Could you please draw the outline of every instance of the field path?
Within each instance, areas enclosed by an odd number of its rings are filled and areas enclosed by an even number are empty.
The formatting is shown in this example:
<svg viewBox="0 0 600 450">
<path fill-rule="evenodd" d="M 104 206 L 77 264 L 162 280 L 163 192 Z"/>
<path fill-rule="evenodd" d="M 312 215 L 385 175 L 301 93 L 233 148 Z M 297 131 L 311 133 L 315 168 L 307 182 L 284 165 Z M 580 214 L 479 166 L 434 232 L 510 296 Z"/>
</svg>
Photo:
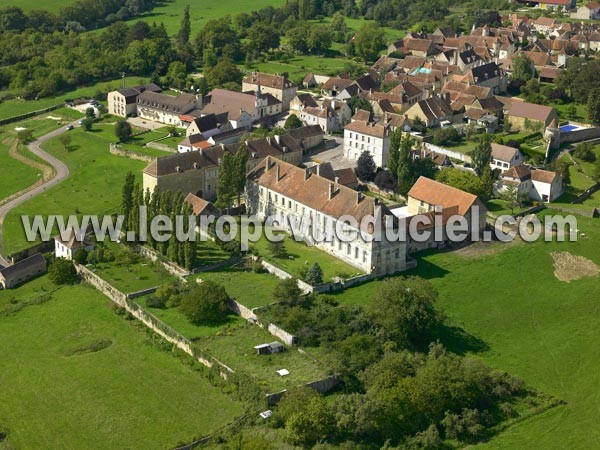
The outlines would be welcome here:
<svg viewBox="0 0 600 450">
<path fill-rule="evenodd" d="M 67 131 L 65 125 L 35 140 L 28 144 L 29 151 L 36 155 L 53 167 L 55 176 L 50 179 L 6 203 L 0 207 L 0 265 L 6 266 L 10 265 L 2 254 L 2 225 L 5 218 L 11 210 L 59 183 L 68 177 L 70 173 L 68 167 L 60 160 L 41 149 L 41 145 L 45 142 Z M 75 125 L 78 121 L 74 121 L 71 125 Z"/>
</svg>

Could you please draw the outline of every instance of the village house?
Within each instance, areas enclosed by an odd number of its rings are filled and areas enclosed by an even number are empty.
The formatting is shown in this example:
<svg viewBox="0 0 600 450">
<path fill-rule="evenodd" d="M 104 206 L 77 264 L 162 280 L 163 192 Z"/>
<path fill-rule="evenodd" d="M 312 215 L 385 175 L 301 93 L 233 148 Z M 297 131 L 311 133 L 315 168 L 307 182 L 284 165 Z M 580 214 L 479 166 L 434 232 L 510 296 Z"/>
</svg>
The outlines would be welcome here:
<svg viewBox="0 0 600 450">
<path fill-rule="evenodd" d="M 296 96 L 297 86 L 284 76 L 257 72 L 253 72 L 245 77 L 242 82 L 242 91 L 245 92 L 252 91 L 271 95 L 280 101 L 282 105 L 282 111 L 288 111 L 291 100 Z"/>
<path fill-rule="evenodd" d="M 196 151 L 175 154 L 157 158 L 144 169 L 142 176 L 144 190 L 148 189 L 152 192 L 156 186 L 161 191 L 168 190 L 174 192 L 181 191 L 185 194 L 191 193 L 210 202 L 216 200 L 219 167 L 225 151 L 235 155 L 241 144 L 221 144 L 206 148 L 201 148 Z M 288 134 L 284 135 L 243 142 L 242 147 L 247 151 L 248 157 L 246 168 L 248 172 L 267 156 L 275 156 L 294 165 L 301 165 L 303 148 L 297 139 Z"/>
<path fill-rule="evenodd" d="M 563 181 L 562 177 L 559 173 L 540 169 L 535 169 L 522 163 L 506 171 L 495 185 L 496 192 L 505 192 L 509 186 L 515 187 L 515 191 L 516 197 L 520 199 L 526 198 L 543 203 L 555 201 L 563 194 Z"/>
<path fill-rule="evenodd" d="M 470 235 L 475 234 L 477 240 L 481 237 L 486 226 L 486 220 L 487 210 L 483 202 L 476 196 L 428 178 L 421 176 L 407 194 L 407 205 L 398 209 L 396 213 L 399 218 L 405 218 L 409 227 L 411 220 L 421 219 L 423 215 L 428 216 L 432 223 L 432 229 L 436 214 L 441 214 L 441 222 L 444 226 L 452 216 L 461 216 L 465 218 L 468 225 L 466 231 Z M 451 244 L 447 234 L 442 229 L 442 239 L 436 243 L 433 231 L 430 239 L 420 242 L 410 239 L 408 250 L 409 254 L 429 248 L 442 248 Z"/>
<path fill-rule="evenodd" d="M 316 106 L 300 106 L 299 119 L 307 125 L 318 125 L 324 132 L 329 134 L 333 132 L 341 130 L 346 124 L 350 122 L 351 116 L 351 108 L 343 101 L 332 99 L 326 99 Z"/>
<path fill-rule="evenodd" d="M 508 86 L 508 77 L 495 62 L 485 64 L 470 68 L 465 75 L 464 79 L 467 84 L 473 84 L 479 86 L 489 87 L 493 92 L 495 94 L 506 93 Z"/>
<path fill-rule="evenodd" d="M 188 203 L 192 208 L 193 213 L 197 219 L 197 225 L 201 224 L 200 223 L 200 219 L 202 216 L 206 217 L 213 216 L 217 219 L 220 215 L 220 211 L 210 202 L 191 193 L 188 193 L 184 199 L 184 202 Z"/>
<path fill-rule="evenodd" d="M 178 96 L 173 96 L 150 91 L 145 91 L 137 97 L 137 115 L 141 118 L 156 122 L 180 127 L 184 126 L 180 116 L 196 109 L 200 109 L 202 105 L 202 100 L 201 96 L 196 97 L 195 95 L 187 94 L 182 94 Z"/>
<path fill-rule="evenodd" d="M 269 93 L 262 93 L 261 89 L 256 92 L 238 92 L 221 89 L 212 89 L 204 99 L 205 106 L 201 110 L 203 115 L 215 114 L 217 116 L 225 116 L 230 123 L 232 128 L 250 128 L 254 122 L 260 121 L 281 114 L 282 110 L 282 102 Z"/>
<path fill-rule="evenodd" d="M 46 261 L 42 254 L 38 253 L 34 255 L 17 262 L 7 267 L 0 269 L 0 289 L 11 289 L 33 278 L 46 272 L 47 268 Z"/>
<path fill-rule="evenodd" d="M 268 217 L 275 217 L 279 222 L 279 228 L 291 232 L 290 218 L 294 218 L 299 225 L 303 220 L 310 223 L 303 238 L 307 244 L 313 245 L 363 272 L 380 275 L 391 274 L 407 269 L 406 242 L 388 241 L 384 229 L 386 215 L 393 219 L 391 212 L 377 200 L 306 170 L 268 156 L 253 170 L 249 173 L 246 191 L 246 202 L 249 213 L 264 221 Z M 364 217 L 373 217 L 375 222 L 363 228 L 363 232 L 373 235 L 376 239 L 364 239 L 361 234 L 350 242 L 345 242 L 333 233 L 332 240 L 318 239 L 320 235 L 325 236 L 326 230 L 335 230 L 337 222 L 342 216 L 353 216 L 359 225 Z M 346 232 L 360 232 L 359 228 L 346 224 L 344 228 Z"/>
<path fill-rule="evenodd" d="M 576 0 L 534 0 L 532 1 L 527 1 L 528 4 L 534 4 L 538 8 L 544 10 L 560 10 L 566 12 L 570 10 L 575 8 Z"/>
<path fill-rule="evenodd" d="M 526 102 L 513 102 L 505 115 L 505 119 L 510 122 L 512 129 L 522 131 L 541 131 L 543 134 L 548 127 L 556 127 L 558 123 L 558 116 L 554 109 L 550 107 Z"/>
<path fill-rule="evenodd" d="M 512 167 L 524 164 L 524 158 L 520 151 L 516 148 L 511 147 L 495 143 L 491 143 L 492 153 L 490 164 L 491 169 L 498 169 L 502 174 Z"/>
<path fill-rule="evenodd" d="M 238 142 L 247 134 L 247 130 L 244 128 L 239 128 L 235 129 L 229 129 L 225 131 L 218 130 L 219 132 L 206 137 L 202 134 L 191 134 L 178 143 L 178 152 L 182 153 L 210 147 L 220 144 L 230 144 Z"/>
<path fill-rule="evenodd" d="M 587 20 L 593 20 L 600 19 L 600 3 L 595 1 L 591 1 L 591 2 L 579 7 L 575 13 L 571 13 L 571 17 L 573 18 Z"/>
<path fill-rule="evenodd" d="M 139 95 L 147 91 L 158 93 L 162 92 L 160 87 L 152 83 L 152 84 L 141 85 L 129 88 L 125 88 L 114 91 L 108 93 L 107 99 L 108 107 L 108 113 L 116 116 L 127 117 L 137 114 L 137 99 Z"/>
<path fill-rule="evenodd" d="M 447 93 L 444 97 L 437 96 L 437 95 L 418 102 L 406 111 L 406 116 L 414 122 L 415 119 L 420 118 L 429 128 L 438 127 L 444 122 L 452 123 L 462 119 L 462 115 L 457 115 L 455 116 L 449 103 L 450 97 Z"/>
<path fill-rule="evenodd" d="M 75 255 L 78 250 L 82 249 L 88 252 L 94 249 L 94 245 L 86 236 L 85 232 L 77 231 L 71 228 L 54 237 L 55 243 L 55 257 L 60 258 L 64 258 L 72 261 Z"/>
<path fill-rule="evenodd" d="M 321 92 L 324 96 L 341 100 L 347 100 L 357 95 L 361 90 L 354 80 L 336 77 L 331 77 L 321 87 Z"/>
<path fill-rule="evenodd" d="M 386 167 L 388 162 L 390 139 L 389 135 L 390 129 L 389 125 L 385 123 L 360 120 L 354 120 L 344 127 L 344 156 L 351 160 L 357 160 L 364 151 L 370 152 L 375 162 L 378 167 Z"/>
<path fill-rule="evenodd" d="M 311 72 L 306 75 L 302 83 L 305 88 L 311 88 L 319 86 L 325 83 L 329 80 L 330 77 L 326 75 L 321 75 L 315 74 Z"/>
<path fill-rule="evenodd" d="M 300 119 L 300 112 L 303 108 L 310 107 L 318 107 L 319 105 L 316 99 L 312 94 L 308 93 L 299 93 L 294 97 L 290 103 L 289 109 L 290 113 L 295 115 Z"/>
<path fill-rule="evenodd" d="M 287 134 L 294 139 L 300 146 L 304 150 L 309 150 L 314 148 L 320 145 L 324 142 L 324 133 L 321 128 L 317 125 L 309 125 L 290 130 Z"/>
</svg>

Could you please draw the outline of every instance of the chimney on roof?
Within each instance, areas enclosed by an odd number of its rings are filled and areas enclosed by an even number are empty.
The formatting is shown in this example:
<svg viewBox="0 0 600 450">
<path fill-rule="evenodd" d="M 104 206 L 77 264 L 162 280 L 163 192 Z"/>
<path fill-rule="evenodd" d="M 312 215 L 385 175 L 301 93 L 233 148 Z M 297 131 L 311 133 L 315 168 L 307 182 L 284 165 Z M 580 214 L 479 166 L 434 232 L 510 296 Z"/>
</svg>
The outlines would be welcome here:
<svg viewBox="0 0 600 450">
<path fill-rule="evenodd" d="M 328 197 L 330 201 L 333 197 L 335 190 L 335 188 L 334 183 L 329 183 L 329 193 Z"/>
<path fill-rule="evenodd" d="M 336 185 L 340 184 L 339 183 L 339 177 L 336 176 L 334 179 Z"/>
<path fill-rule="evenodd" d="M 272 137 L 268 136 L 266 138 L 267 143 L 270 145 L 271 145 L 271 138 Z"/>
<path fill-rule="evenodd" d="M 308 169 L 305 169 L 304 172 L 304 181 L 308 180 L 308 177 L 309 179 L 311 173 L 310 172 Z"/>
<path fill-rule="evenodd" d="M 361 201 L 363 197 L 362 193 L 360 192 L 356 192 L 357 196 L 356 195 L 357 200 L 357 204 L 359 204 Z"/>
<path fill-rule="evenodd" d="M 280 165 L 278 164 L 276 164 L 276 182 L 279 182 L 280 178 Z"/>
<path fill-rule="evenodd" d="M 273 137 L 275 137 L 275 140 L 277 144 L 280 144 L 280 135 L 277 134 Z"/>
<path fill-rule="evenodd" d="M 316 173 L 319 177 L 320 175 L 320 165 L 319 163 L 316 167 Z"/>
<path fill-rule="evenodd" d="M 271 166 L 271 159 L 270 155 L 265 158 L 265 164 L 266 170 L 269 170 Z"/>
</svg>

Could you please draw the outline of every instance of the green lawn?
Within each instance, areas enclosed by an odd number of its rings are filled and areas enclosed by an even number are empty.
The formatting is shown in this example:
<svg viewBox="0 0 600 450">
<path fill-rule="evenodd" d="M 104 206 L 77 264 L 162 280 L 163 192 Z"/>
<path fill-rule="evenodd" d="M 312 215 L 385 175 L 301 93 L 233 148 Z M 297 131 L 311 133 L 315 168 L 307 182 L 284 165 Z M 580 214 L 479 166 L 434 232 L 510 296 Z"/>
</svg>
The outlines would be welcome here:
<svg viewBox="0 0 600 450">
<path fill-rule="evenodd" d="M 578 228 L 588 236 L 575 243 L 549 243 L 517 244 L 506 247 L 496 243 L 490 252 L 468 257 L 460 252 L 428 254 L 418 258 L 419 267 L 410 273 L 428 278 L 439 291 L 439 305 L 448 317 L 450 323 L 462 327 L 470 334 L 484 342 L 489 348 L 478 353 L 488 364 L 523 378 L 530 387 L 564 400 L 567 404 L 517 424 L 493 439 L 483 447 L 499 449 L 537 448 L 542 449 L 597 448 L 600 441 L 600 398 L 597 393 L 600 368 L 600 316 L 597 311 L 600 294 L 600 278 L 585 278 L 568 283 L 559 281 L 553 274 L 552 251 L 566 251 L 589 258 L 600 266 L 600 223 L 596 220 L 578 217 Z M 372 282 L 348 290 L 338 296 L 339 301 L 358 304 L 368 301 L 380 282 Z"/>
<path fill-rule="evenodd" d="M 3 224 L 3 248 L 7 255 L 31 245 L 26 240 L 19 215 L 52 214 L 108 214 L 116 211 L 120 203 L 122 185 L 125 175 L 129 170 L 138 175 L 146 163 L 112 155 L 108 151 L 109 140 L 98 131 L 86 132 L 79 128 L 69 132 L 72 138 L 72 142 L 67 150 L 55 139 L 46 143 L 44 149 L 59 158 L 69 166 L 71 173 L 70 177 L 61 183 L 15 209 L 8 215 Z"/>
<path fill-rule="evenodd" d="M 102 263 L 93 267 L 95 273 L 125 294 L 130 293 L 153 287 L 162 285 L 174 279 L 161 267 L 156 265 L 147 259 L 143 259 L 133 264 Z"/>
<path fill-rule="evenodd" d="M 197 241 L 196 262 L 196 267 L 208 266 L 222 262 L 230 259 L 231 255 L 216 244 L 213 240 Z"/>
<path fill-rule="evenodd" d="M 324 378 L 327 374 L 327 370 L 318 362 L 292 348 L 288 349 L 282 353 L 271 355 L 258 355 L 253 347 L 257 345 L 271 342 L 278 340 L 265 330 L 255 325 L 245 324 L 219 336 L 214 336 L 200 340 L 198 344 L 199 348 L 207 351 L 218 358 L 222 362 L 235 370 L 240 370 L 250 375 L 268 392 L 276 392 L 283 389 L 287 389 Z M 275 372 L 281 369 L 286 369 L 291 373 L 283 378 Z"/>
<path fill-rule="evenodd" d="M 199 325 L 192 324 L 177 307 L 169 308 L 151 308 L 146 306 L 146 301 L 149 296 L 144 296 L 133 300 L 187 338 L 193 341 L 215 335 L 226 333 L 229 329 L 237 327 L 245 323 L 245 320 L 239 316 L 231 314 L 220 323 L 215 324 Z"/>
<path fill-rule="evenodd" d="M 40 171 L 10 157 L 8 153 L 8 147 L 0 142 L 0 201 L 21 190 L 35 183 L 41 175 Z"/>
<path fill-rule="evenodd" d="M 36 100 L 21 100 L 19 99 L 7 100 L 0 102 L 0 119 L 11 117 L 45 108 L 62 103 L 67 99 L 74 99 L 80 97 L 87 97 L 95 95 L 98 90 L 106 93 L 121 87 L 124 81 L 120 78 L 116 80 L 102 81 L 90 86 L 85 86 L 69 92 L 53 97 L 49 97 Z M 148 78 L 138 77 L 126 77 L 124 80 L 125 86 L 132 86 L 148 82 Z M 53 111 L 48 114 L 53 116 Z"/>
<path fill-rule="evenodd" d="M 17 6 L 21 8 L 26 12 L 31 10 L 42 9 L 52 12 L 58 11 L 61 7 L 68 6 L 74 2 L 71 0 L 47 0 L 42 4 L 37 0 L 6 0 L 1 2 L 0 1 L 0 5 L 5 6 L 3 5 Z"/>
<path fill-rule="evenodd" d="M 0 316 L 0 357 L 2 364 L 0 375 L 0 431 L 7 433 L 8 448 L 30 449 L 53 448 L 174 448 L 178 442 L 189 442 L 195 437 L 206 435 L 228 423 L 243 412 L 242 404 L 233 401 L 187 365 L 149 341 L 145 333 L 113 313 L 108 300 L 91 287 L 73 286 L 59 289 L 47 303 L 27 306 L 14 314 Z M 0 307 L 16 296 L 21 301 L 53 288 L 45 276 L 16 290 L 0 291 Z M 99 342 L 107 346 L 99 351 L 90 351 Z"/>
<path fill-rule="evenodd" d="M 219 2 L 204 2 L 201 8 L 197 8 L 191 7 L 190 11 L 191 27 L 191 35 L 195 36 L 208 20 L 222 17 L 226 15 L 233 15 L 244 12 L 248 13 L 269 6 L 278 7 L 284 4 L 284 0 L 223 0 Z M 187 0 L 172 0 L 174 1 L 165 2 L 148 13 L 140 17 L 134 17 L 133 21 L 143 20 L 149 23 L 164 23 L 167 30 L 170 35 L 176 35 L 179 30 L 182 14 L 184 9 L 187 4 L 193 5 Z"/>
<path fill-rule="evenodd" d="M 249 308 L 253 308 L 267 305 L 275 301 L 272 295 L 275 286 L 279 283 L 280 279 L 268 273 L 258 273 L 246 271 L 239 267 L 232 267 L 222 270 L 212 271 L 200 273 L 197 277 L 204 281 L 209 280 L 213 281 L 223 286 L 229 295 L 240 303 Z"/>
<path fill-rule="evenodd" d="M 268 241 L 263 233 L 258 242 L 250 244 L 259 254 L 263 258 L 295 276 L 300 277 L 301 271 L 305 267 L 310 267 L 317 261 L 323 270 L 323 280 L 326 282 L 337 276 L 347 278 L 361 273 L 360 270 L 342 261 L 315 247 L 308 246 L 303 242 L 297 242 L 291 236 L 287 235 L 284 241 L 287 254 L 284 258 L 274 258 L 268 248 Z"/>
</svg>

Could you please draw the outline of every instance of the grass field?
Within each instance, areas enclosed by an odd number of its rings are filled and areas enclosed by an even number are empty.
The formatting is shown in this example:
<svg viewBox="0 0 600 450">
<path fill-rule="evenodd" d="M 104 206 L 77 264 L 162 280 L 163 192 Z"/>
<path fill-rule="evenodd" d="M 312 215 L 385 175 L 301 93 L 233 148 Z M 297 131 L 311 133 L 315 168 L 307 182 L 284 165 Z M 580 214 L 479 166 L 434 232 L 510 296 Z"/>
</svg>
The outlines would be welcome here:
<svg viewBox="0 0 600 450">
<path fill-rule="evenodd" d="M 310 267 L 316 262 L 318 262 L 323 272 L 323 281 L 326 282 L 337 276 L 345 278 L 359 274 L 361 274 L 360 270 L 315 247 L 308 246 L 303 242 L 299 242 L 293 239 L 290 235 L 286 235 L 284 242 L 286 250 L 286 257 L 282 258 L 273 257 L 268 248 L 269 242 L 263 232 L 258 242 L 249 244 L 258 252 L 260 256 L 291 274 L 297 277 L 301 277 L 301 270 L 306 267 Z"/>
<path fill-rule="evenodd" d="M 8 215 L 3 225 L 3 248 L 7 255 L 32 245 L 26 241 L 20 217 L 21 214 L 34 215 L 60 214 L 64 215 L 79 214 L 105 214 L 115 212 L 119 205 L 122 185 L 125 175 L 129 170 L 138 175 L 146 163 L 108 154 L 108 145 L 111 141 L 99 131 L 85 132 L 79 128 L 69 132 L 73 142 L 66 151 L 56 139 L 47 143 L 43 148 L 70 166 L 71 176 L 61 183 L 15 209 Z"/>
<path fill-rule="evenodd" d="M 162 285 L 174 279 L 162 268 L 145 259 L 132 264 L 102 263 L 94 266 L 95 273 L 108 282 L 123 293 L 130 293 L 153 287 Z"/>
<path fill-rule="evenodd" d="M 272 295 L 273 290 L 280 280 L 273 275 L 266 273 L 261 274 L 244 270 L 238 267 L 232 267 L 223 270 L 204 272 L 200 273 L 197 277 L 204 281 L 211 280 L 223 286 L 229 295 L 240 303 L 249 308 L 253 308 L 267 305 L 275 301 Z"/>
<path fill-rule="evenodd" d="M 418 258 L 418 268 L 411 273 L 428 278 L 440 292 L 439 305 L 447 315 L 451 323 L 464 328 L 468 333 L 483 341 L 488 348 L 477 354 L 493 366 L 523 378 L 529 386 L 563 400 L 566 404 L 513 426 L 484 446 L 496 449 L 538 448 L 542 449 L 597 448 L 600 441 L 600 401 L 597 375 L 600 371 L 600 317 L 598 313 L 600 293 L 599 277 L 585 278 L 568 283 L 560 281 L 553 275 L 552 251 L 566 251 L 589 258 L 600 266 L 600 222 L 578 216 L 578 228 L 588 236 L 575 243 L 550 243 L 516 244 L 506 247 L 499 243 L 478 255 L 462 251 L 424 255 Z M 380 282 L 373 282 L 347 290 L 337 298 L 343 302 L 361 304 L 369 300 Z"/>
<path fill-rule="evenodd" d="M 36 182 L 41 175 L 40 171 L 10 157 L 8 151 L 8 147 L 0 142 L 0 201 Z"/>
<path fill-rule="evenodd" d="M 37 9 L 43 9 L 52 12 L 56 11 L 63 7 L 74 2 L 71 0 L 45 0 L 42 5 L 38 0 L 0 0 L 0 7 L 7 6 L 17 6 L 21 8 L 26 12 Z"/>
<path fill-rule="evenodd" d="M 18 449 L 64 448 L 174 448 L 178 442 L 189 442 L 192 438 L 205 435 L 226 424 L 243 412 L 242 404 L 234 402 L 188 366 L 148 341 L 145 332 L 137 331 L 132 325 L 113 313 L 107 299 L 91 287 L 74 286 L 61 288 L 45 303 L 26 307 L 14 314 L 0 316 L 0 333 L 2 337 L 0 382 L 4 388 L 0 390 L 0 431 L 7 434 L 8 443 Z M 0 291 L 0 310 L 13 296 L 22 300 L 34 297 L 53 287 L 45 276 L 16 290 Z"/>
<path fill-rule="evenodd" d="M 326 370 L 320 363 L 313 361 L 310 357 L 299 352 L 294 348 L 290 348 L 282 353 L 271 355 L 258 355 L 253 347 L 262 344 L 272 342 L 276 339 L 265 330 L 255 325 L 244 324 L 220 336 L 213 336 L 199 341 L 198 346 L 216 357 L 222 362 L 235 369 L 241 370 L 250 375 L 268 392 L 276 392 L 283 389 L 287 389 L 324 378 L 327 374 Z M 291 373 L 283 378 L 275 372 L 281 369 L 286 369 Z"/>
<path fill-rule="evenodd" d="M 98 90 L 106 93 L 122 87 L 123 79 L 99 82 L 90 86 L 85 86 L 69 92 L 53 97 L 44 98 L 37 100 L 23 100 L 17 99 L 7 100 L 0 102 L 0 119 L 16 116 L 38 110 L 62 103 L 67 99 L 73 99 L 81 97 L 87 97 L 95 95 Z M 125 86 L 132 86 L 148 82 L 148 79 L 141 77 L 126 77 L 124 80 Z M 53 111 L 48 114 L 53 115 Z"/>
</svg>

